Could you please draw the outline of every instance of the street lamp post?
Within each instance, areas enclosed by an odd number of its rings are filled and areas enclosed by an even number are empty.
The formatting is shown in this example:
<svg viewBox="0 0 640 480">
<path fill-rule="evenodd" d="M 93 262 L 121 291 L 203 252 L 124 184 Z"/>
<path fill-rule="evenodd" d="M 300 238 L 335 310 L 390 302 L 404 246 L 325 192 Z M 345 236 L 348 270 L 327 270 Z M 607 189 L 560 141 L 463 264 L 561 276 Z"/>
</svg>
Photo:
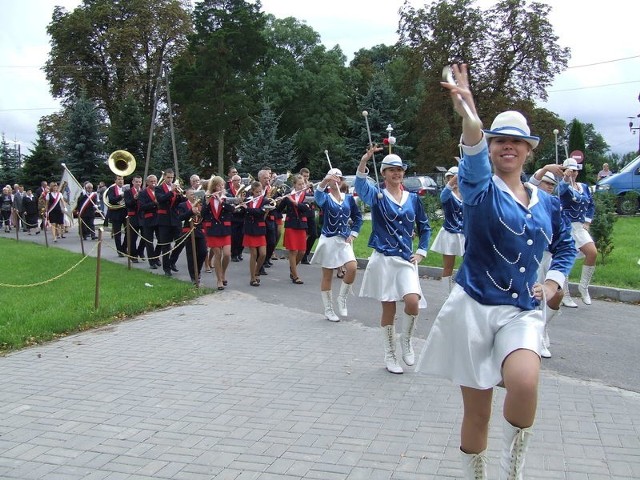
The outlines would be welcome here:
<svg viewBox="0 0 640 480">
<path fill-rule="evenodd" d="M 634 126 L 634 121 L 632 120 L 636 117 L 628 117 L 630 119 L 629 126 L 630 132 L 635 135 L 636 131 L 640 131 L 640 125 L 638 126 Z M 640 134 L 639 136 L 638 154 L 640 155 Z M 638 117 L 640 117 L 640 114 L 638 114 Z"/>
<path fill-rule="evenodd" d="M 558 162 L 558 137 L 559 131 L 558 129 L 554 129 L 553 132 L 555 140 L 555 163 L 557 166 Z"/>
</svg>

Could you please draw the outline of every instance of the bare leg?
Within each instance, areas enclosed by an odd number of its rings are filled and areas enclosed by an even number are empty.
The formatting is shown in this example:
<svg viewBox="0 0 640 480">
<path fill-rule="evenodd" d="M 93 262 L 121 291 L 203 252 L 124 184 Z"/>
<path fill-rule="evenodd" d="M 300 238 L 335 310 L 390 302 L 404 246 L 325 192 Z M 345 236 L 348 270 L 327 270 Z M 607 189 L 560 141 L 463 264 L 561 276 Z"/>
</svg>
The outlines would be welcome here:
<svg viewBox="0 0 640 480">
<path fill-rule="evenodd" d="M 455 255 L 443 255 L 443 267 L 442 276 L 444 277 L 448 277 L 452 275 L 455 263 Z"/>
<path fill-rule="evenodd" d="M 540 360 L 537 354 L 529 350 L 521 349 L 513 352 L 506 358 L 503 364 L 503 374 L 504 384 L 507 392 L 503 409 L 504 418 L 512 425 L 521 428 L 530 427 L 534 422 L 537 406 L 537 400 L 540 364 Z"/>
<path fill-rule="evenodd" d="M 465 453 L 472 453 L 477 454 L 486 450 L 489 427 L 489 423 L 491 416 L 492 399 L 493 389 L 481 390 L 460 386 L 461 390 L 464 408 L 464 412 L 461 430 L 461 442 L 460 449 Z"/>
<path fill-rule="evenodd" d="M 385 327 L 389 325 L 393 325 L 394 323 L 396 311 L 396 302 L 381 302 L 382 306 L 381 327 Z"/>
</svg>

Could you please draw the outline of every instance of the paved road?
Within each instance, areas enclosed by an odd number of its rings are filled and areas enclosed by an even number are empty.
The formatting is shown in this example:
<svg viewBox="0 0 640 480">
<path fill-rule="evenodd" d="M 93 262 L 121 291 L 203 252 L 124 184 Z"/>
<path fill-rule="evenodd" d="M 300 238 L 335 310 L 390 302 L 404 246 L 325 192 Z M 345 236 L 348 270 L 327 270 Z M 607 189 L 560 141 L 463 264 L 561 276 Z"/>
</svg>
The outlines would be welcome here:
<svg viewBox="0 0 640 480">
<path fill-rule="evenodd" d="M 291 285 L 283 260 L 278 260 L 259 288 L 249 287 L 246 264 L 232 264 L 229 289 L 199 298 L 190 304 L 145 314 L 134 319 L 17 352 L 0 359 L 0 478 L 10 480 L 171 480 L 250 479 L 273 480 L 415 480 L 460 478 L 458 453 L 460 410 L 459 390 L 445 381 L 407 371 L 404 375 L 391 375 L 384 370 L 377 322 L 378 306 L 356 298 L 351 303 L 352 319 L 334 325 L 320 315 L 316 267 L 301 267 L 307 284 Z M 546 364 L 542 374 L 538 416 L 526 466 L 527 479 L 574 479 L 587 480 L 640 478 L 640 394 L 555 373 Z M 489 446 L 489 478 L 497 478 L 501 408 L 504 392 L 497 389 Z M 591 309 L 603 309 L 601 324 L 613 323 L 612 317 L 634 311 L 637 307 L 597 302 Z M 424 279 L 424 287 L 432 299 L 425 317 L 434 316 L 443 287 L 439 281 Z M 571 342 L 563 340 L 563 329 L 554 332 L 554 350 L 571 361 Z M 566 328 L 594 326 L 566 313 Z M 613 334 L 605 328 L 598 329 L 600 339 Z M 617 321 L 634 324 L 631 315 Z"/>
</svg>

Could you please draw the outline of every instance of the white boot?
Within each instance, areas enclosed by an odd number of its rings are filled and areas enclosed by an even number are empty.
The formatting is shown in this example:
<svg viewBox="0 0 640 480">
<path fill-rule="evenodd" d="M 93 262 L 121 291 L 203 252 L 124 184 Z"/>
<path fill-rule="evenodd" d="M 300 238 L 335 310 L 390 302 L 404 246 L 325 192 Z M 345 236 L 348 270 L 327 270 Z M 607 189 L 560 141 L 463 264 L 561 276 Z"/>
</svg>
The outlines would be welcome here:
<svg viewBox="0 0 640 480">
<path fill-rule="evenodd" d="M 335 314 L 333 309 L 332 290 L 328 290 L 326 291 L 321 291 L 322 299 L 324 307 L 324 313 L 327 320 L 334 322 L 339 322 L 339 317 Z"/>
<path fill-rule="evenodd" d="M 551 358 L 551 353 L 549 350 L 550 345 L 550 341 L 548 333 L 548 327 L 549 323 L 556 315 L 560 314 L 560 311 L 547 308 L 547 315 L 545 324 L 544 329 L 543 340 L 541 352 L 541 358 Z"/>
<path fill-rule="evenodd" d="M 417 315 L 409 315 L 403 311 L 401 317 L 403 320 L 402 332 L 400 340 L 403 361 L 409 366 L 415 365 L 415 354 L 411 342 L 411 338 L 414 332 Z"/>
<path fill-rule="evenodd" d="M 441 279 L 443 282 L 447 282 L 448 290 L 450 292 L 451 292 L 452 286 L 452 276 L 442 276 Z"/>
<path fill-rule="evenodd" d="M 342 282 L 339 294 L 337 298 L 337 311 L 340 316 L 348 316 L 347 303 L 347 299 L 348 295 L 352 292 L 352 284 L 347 284 Z"/>
<path fill-rule="evenodd" d="M 503 429 L 504 441 L 500 464 L 500 480 L 522 480 L 524 477 L 523 473 L 527 448 L 532 434 L 531 427 L 525 428 L 519 428 L 509 424 L 505 419 Z"/>
<path fill-rule="evenodd" d="M 396 354 L 396 340 L 395 327 L 394 324 L 382 327 L 384 340 L 385 356 L 384 358 L 386 367 L 389 372 L 397 374 L 402 374 L 403 370 L 398 361 Z"/>
<path fill-rule="evenodd" d="M 591 305 L 591 298 L 588 289 L 591 279 L 595 270 L 595 266 L 589 266 L 583 265 L 581 273 L 581 277 L 578 289 L 582 297 L 583 302 L 587 305 Z"/>
<path fill-rule="evenodd" d="M 486 480 L 487 476 L 487 463 L 486 450 L 477 454 L 467 454 L 460 450 L 462 466 L 464 477 L 465 480 Z"/>
<path fill-rule="evenodd" d="M 573 300 L 571 297 L 568 286 L 568 280 L 566 279 L 563 287 L 563 291 L 564 295 L 562 301 L 562 305 L 569 308 L 577 308 L 578 306 Z"/>
</svg>

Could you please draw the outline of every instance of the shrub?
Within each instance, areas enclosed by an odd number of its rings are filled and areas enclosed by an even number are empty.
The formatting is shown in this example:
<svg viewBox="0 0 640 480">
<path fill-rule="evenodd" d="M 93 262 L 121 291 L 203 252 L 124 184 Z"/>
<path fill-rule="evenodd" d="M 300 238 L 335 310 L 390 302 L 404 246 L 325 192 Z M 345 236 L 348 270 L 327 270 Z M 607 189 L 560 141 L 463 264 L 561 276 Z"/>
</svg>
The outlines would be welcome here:
<svg viewBox="0 0 640 480">
<path fill-rule="evenodd" d="M 615 214 L 616 204 L 616 196 L 611 193 L 603 193 L 594 196 L 595 204 L 595 214 L 590 227 L 590 233 L 594 241 L 601 258 L 602 263 L 606 264 L 606 257 L 614 250 L 613 237 L 613 232 L 614 224 L 617 218 Z"/>
</svg>

